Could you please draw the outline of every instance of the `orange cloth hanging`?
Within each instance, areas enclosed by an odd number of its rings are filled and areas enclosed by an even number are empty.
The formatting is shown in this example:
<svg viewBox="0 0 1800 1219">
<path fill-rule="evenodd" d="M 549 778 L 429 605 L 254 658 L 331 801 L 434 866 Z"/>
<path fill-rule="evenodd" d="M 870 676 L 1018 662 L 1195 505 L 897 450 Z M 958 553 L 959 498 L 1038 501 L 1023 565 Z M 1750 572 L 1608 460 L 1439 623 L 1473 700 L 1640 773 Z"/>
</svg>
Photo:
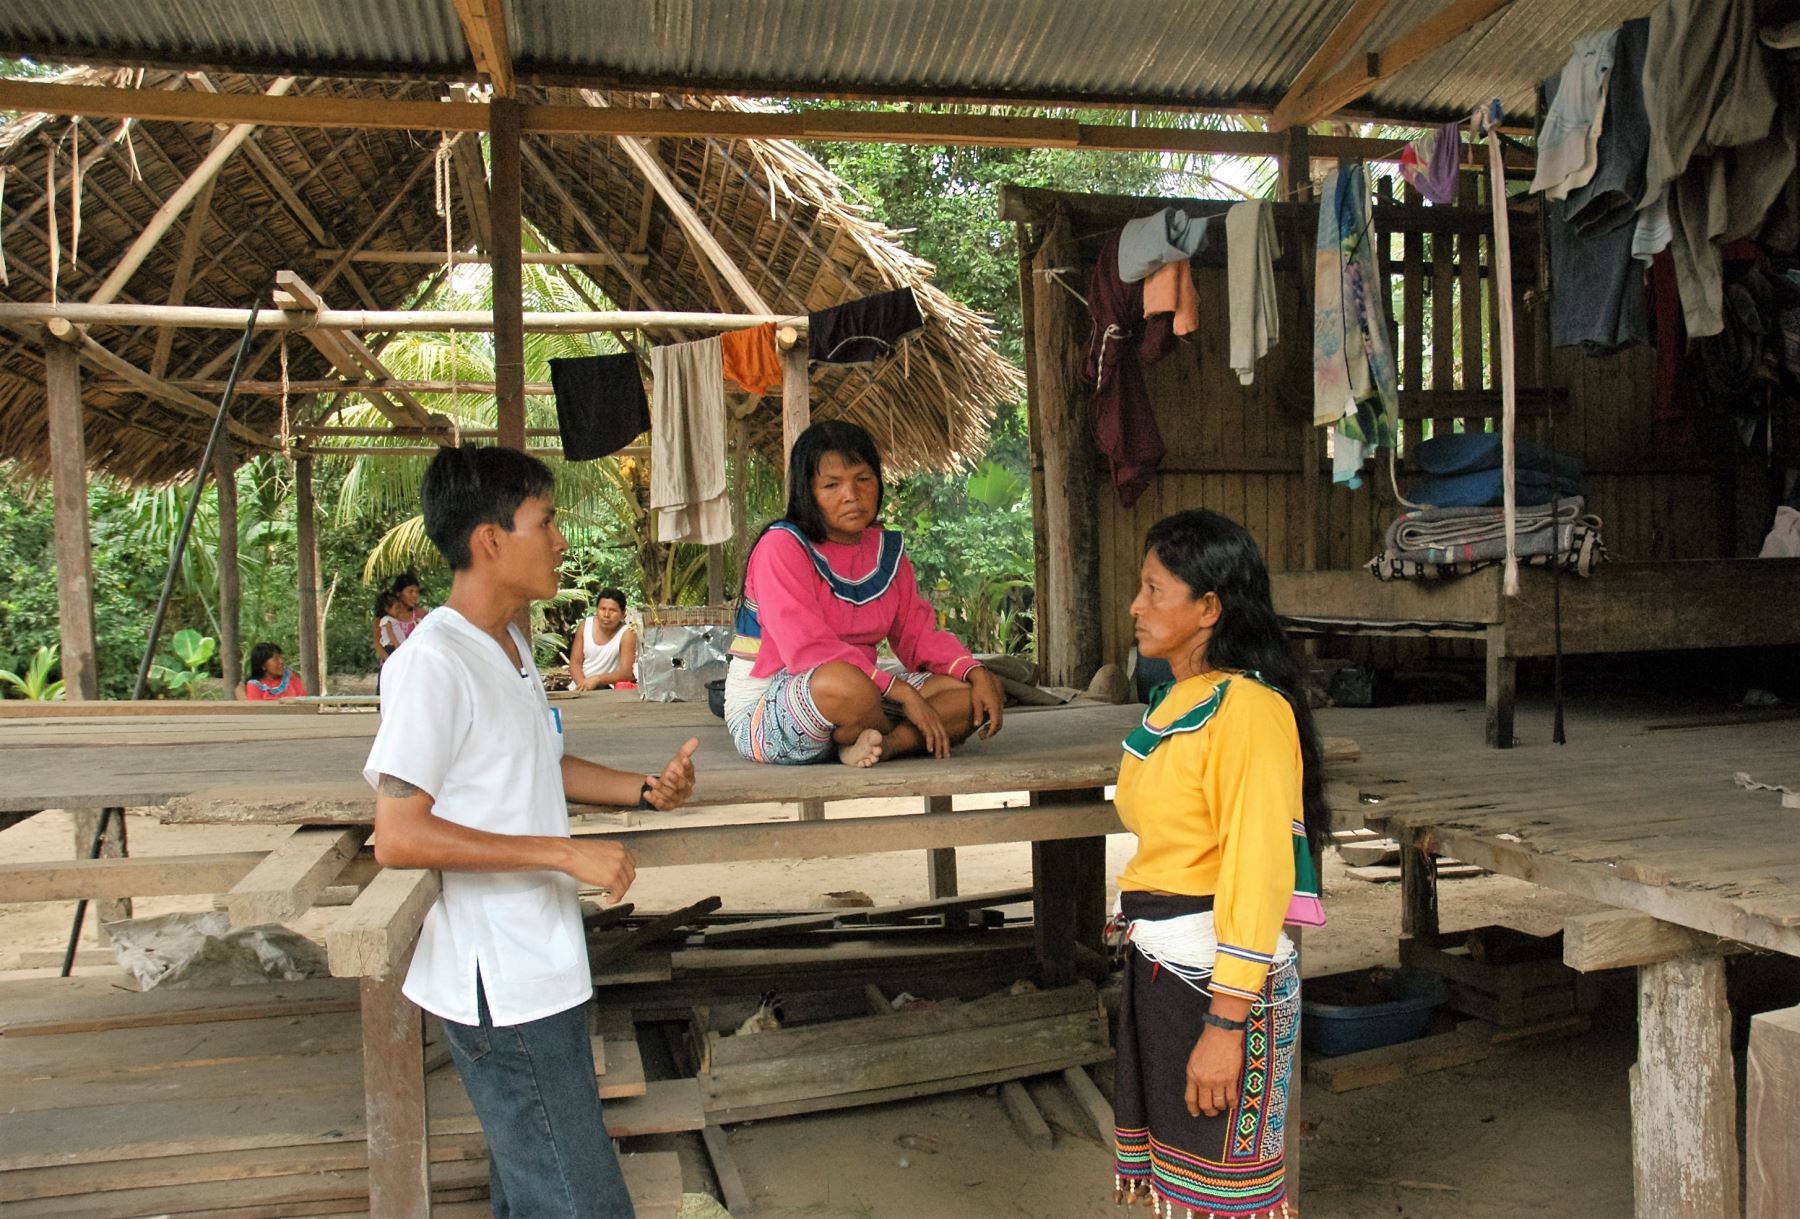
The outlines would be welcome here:
<svg viewBox="0 0 1800 1219">
<path fill-rule="evenodd" d="M 1190 261 L 1179 261 L 1165 264 L 1144 280 L 1143 305 L 1145 317 L 1160 313 L 1174 314 L 1173 333 L 1179 336 L 1193 333 L 1198 327 L 1198 309 L 1197 294 Z"/>
<path fill-rule="evenodd" d="M 782 383 L 783 375 L 776 347 L 776 327 L 772 322 L 721 334 L 721 351 L 724 377 L 752 395 L 760 396 Z"/>
</svg>

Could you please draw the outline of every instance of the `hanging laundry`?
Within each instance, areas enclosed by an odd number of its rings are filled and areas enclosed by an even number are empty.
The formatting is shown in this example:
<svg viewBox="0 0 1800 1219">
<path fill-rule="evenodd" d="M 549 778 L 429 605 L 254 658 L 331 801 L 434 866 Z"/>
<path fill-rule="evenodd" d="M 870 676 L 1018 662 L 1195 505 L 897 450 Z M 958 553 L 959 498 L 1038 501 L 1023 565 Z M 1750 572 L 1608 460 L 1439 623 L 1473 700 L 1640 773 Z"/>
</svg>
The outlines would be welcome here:
<svg viewBox="0 0 1800 1219">
<path fill-rule="evenodd" d="M 1683 321 L 1672 255 L 1665 249 L 1655 254 L 1647 272 L 1647 312 L 1652 320 L 1656 356 L 1653 374 L 1653 417 L 1659 442 L 1666 445 L 1692 445 L 1698 438 L 1695 407 L 1696 396 L 1685 365 L 1687 338 Z"/>
<path fill-rule="evenodd" d="M 1684 317 L 1691 338 L 1718 334 L 1724 326 L 1722 244 L 1757 235 L 1774 206 L 1788 195 L 1800 139 L 1800 105 L 1794 104 L 1758 38 L 1757 0 L 1666 0 L 1651 15 L 1643 80 L 1650 135 L 1637 250 L 1642 257 L 1655 252 L 1664 240 L 1660 217 L 1667 209 L 1666 244 L 1673 255 Z"/>
<path fill-rule="evenodd" d="M 1616 36 L 1612 89 L 1608 89 L 1596 177 L 1562 201 L 1546 197 L 1541 205 L 1547 226 L 1550 263 L 1551 338 L 1555 346 L 1579 346 L 1595 357 L 1650 341 L 1650 324 L 1646 304 L 1644 267 L 1632 254 L 1635 195 L 1618 188 L 1635 177 L 1641 188 L 1646 123 L 1642 114 L 1641 80 L 1631 78 L 1641 71 L 1649 24 L 1640 20 Z M 1543 85 L 1548 103 L 1553 110 L 1567 79 L 1567 72 L 1549 77 Z M 1597 219 L 1602 227 L 1583 231 L 1573 220 L 1578 208 Z M 1613 182 L 1613 204 L 1593 202 L 1599 186 Z M 1633 132 L 1637 142 L 1635 167 L 1630 163 Z"/>
<path fill-rule="evenodd" d="M 920 329 L 925 322 L 914 291 L 909 287 L 865 297 L 809 314 L 809 358 L 816 362 L 834 364 L 868 364 L 892 354 L 904 338 Z"/>
<path fill-rule="evenodd" d="M 1160 361 L 1174 346 L 1172 314 L 1143 315 L 1143 282 L 1125 283 L 1118 275 L 1119 232 L 1104 237 L 1088 283 L 1088 301 L 1093 328 L 1081 376 L 1094 389 L 1093 426 L 1097 446 L 1108 459 L 1112 479 L 1123 506 L 1130 507 L 1149 484 L 1166 451 L 1143 378 L 1142 363 Z"/>
<path fill-rule="evenodd" d="M 650 428 L 650 415 L 637 357 L 630 354 L 553 359 L 549 362 L 565 461 L 597 460 L 623 449 Z"/>
<path fill-rule="evenodd" d="M 1273 260 L 1281 253 L 1271 207 L 1262 201 L 1238 203 L 1227 214 L 1228 285 L 1230 312 L 1230 362 L 1243 386 L 1253 384 L 1256 363 L 1279 339 L 1279 308 L 1275 290 Z"/>
<path fill-rule="evenodd" d="M 1530 189 L 1533 193 L 1544 192 L 1550 199 L 1560 199 L 1592 179 L 1597 165 L 1596 145 L 1601 131 L 1618 30 L 1614 29 L 1591 33 L 1576 42 L 1570 59 L 1557 77 L 1556 101 L 1548 104 L 1538 143 L 1537 166 Z"/>
<path fill-rule="evenodd" d="M 715 338 L 651 348 L 653 396 L 651 433 L 652 453 L 650 506 L 656 515 L 657 539 L 663 542 L 717 543 L 730 539 L 732 528 L 725 468 L 726 414 L 720 339 Z"/>
<path fill-rule="evenodd" d="M 720 336 L 723 376 L 753 396 L 760 397 L 782 383 L 783 373 L 776 345 L 776 326 L 772 323 L 764 323 L 757 326 L 725 333 Z"/>
<path fill-rule="evenodd" d="M 1322 188 L 1315 253 L 1314 424 L 1335 426 L 1333 481 L 1360 488 L 1360 468 L 1368 453 L 1396 446 L 1398 413 L 1397 374 L 1388 319 L 1388 294 L 1377 265 L 1372 203 L 1365 166 L 1358 164 L 1328 174 Z"/>
<path fill-rule="evenodd" d="M 1402 150 L 1400 168 L 1403 179 L 1431 202 L 1442 205 L 1454 204 L 1457 194 L 1458 168 L 1462 152 L 1461 125 L 1454 122 L 1442 125 L 1436 132 L 1419 138 Z"/>
<path fill-rule="evenodd" d="M 1144 316 L 1148 318 L 1157 314 L 1173 314 L 1173 334 L 1183 336 L 1198 330 L 1198 301 L 1191 264 L 1184 260 L 1165 264 L 1143 281 Z"/>
<path fill-rule="evenodd" d="M 1122 282 L 1134 283 L 1147 278 L 1160 267 L 1175 262 L 1184 262 L 1198 255 L 1206 248 L 1211 217 L 1190 217 L 1181 209 L 1165 208 L 1153 214 L 1127 222 L 1121 232 L 1119 242 L 1119 271 Z"/>
<path fill-rule="evenodd" d="M 1618 30 L 1596 156 L 1595 175 L 1587 184 L 1568 193 L 1565 212 L 1568 221 L 1584 238 L 1603 235 L 1635 222 L 1637 202 L 1643 196 L 1645 168 L 1650 132 L 1644 97 L 1643 71 L 1649 38 L 1649 19 L 1641 18 L 1627 22 Z"/>
</svg>

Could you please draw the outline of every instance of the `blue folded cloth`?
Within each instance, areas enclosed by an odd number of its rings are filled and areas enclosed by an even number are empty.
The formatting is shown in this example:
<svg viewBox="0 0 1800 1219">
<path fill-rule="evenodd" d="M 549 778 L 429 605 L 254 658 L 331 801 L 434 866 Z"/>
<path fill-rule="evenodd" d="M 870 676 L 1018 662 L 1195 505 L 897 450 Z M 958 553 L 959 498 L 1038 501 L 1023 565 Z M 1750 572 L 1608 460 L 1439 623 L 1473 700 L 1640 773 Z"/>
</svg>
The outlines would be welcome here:
<svg viewBox="0 0 1800 1219">
<path fill-rule="evenodd" d="M 1434 437 L 1419 444 L 1408 457 L 1418 470 L 1430 475 L 1455 475 L 1487 470 L 1500 470 L 1503 461 L 1502 436 L 1496 432 L 1462 432 Z M 1580 480 L 1583 473 L 1582 462 L 1577 458 L 1547 450 L 1521 438 L 1515 442 L 1515 465 L 1520 472 L 1529 471 L 1547 475 L 1554 472 L 1566 480 Z"/>
<path fill-rule="evenodd" d="M 1464 507 L 1494 507 L 1503 504 L 1503 471 L 1497 469 L 1482 469 L 1415 480 L 1407 489 L 1407 498 L 1413 502 L 1441 508 Z M 1555 478 L 1547 472 L 1520 468 L 1515 476 L 1516 502 L 1520 504 L 1544 504 L 1557 497 L 1570 498 L 1585 494 L 1579 473 L 1574 477 Z"/>
</svg>

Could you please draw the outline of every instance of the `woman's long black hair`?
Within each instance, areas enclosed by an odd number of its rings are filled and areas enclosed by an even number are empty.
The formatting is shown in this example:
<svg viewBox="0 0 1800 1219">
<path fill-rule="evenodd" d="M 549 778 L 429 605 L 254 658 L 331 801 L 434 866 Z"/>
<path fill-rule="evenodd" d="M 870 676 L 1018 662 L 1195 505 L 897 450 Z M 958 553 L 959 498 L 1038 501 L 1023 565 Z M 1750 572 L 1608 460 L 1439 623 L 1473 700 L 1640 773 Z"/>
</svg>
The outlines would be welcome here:
<svg viewBox="0 0 1800 1219">
<path fill-rule="evenodd" d="M 1284 695 L 1294 713 L 1303 762 L 1302 800 L 1308 839 L 1316 855 L 1329 835 L 1330 815 L 1324 792 L 1322 752 L 1298 661 L 1273 606 L 1268 570 L 1253 537 L 1243 526 L 1215 512 L 1196 508 L 1166 517 L 1151 528 L 1145 542 L 1146 553 L 1154 553 L 1161 564 L 1188 586 L 1194 599 L 1213 591 L 1219 598 L 1222 613 L 1204 650 L 1208 668 L 1255 672 Z"/>
<path fill-rule="evenodd" d="M 269 660 L 277 654 L 282 654 L 282 649 L 276 644 L 269 642 L 259 642 L 252 649 L 249 660 L 250 673 L 246 680 L 252 680 L 260 682 L 266 681 L 264 670 Z"/>
</svg>

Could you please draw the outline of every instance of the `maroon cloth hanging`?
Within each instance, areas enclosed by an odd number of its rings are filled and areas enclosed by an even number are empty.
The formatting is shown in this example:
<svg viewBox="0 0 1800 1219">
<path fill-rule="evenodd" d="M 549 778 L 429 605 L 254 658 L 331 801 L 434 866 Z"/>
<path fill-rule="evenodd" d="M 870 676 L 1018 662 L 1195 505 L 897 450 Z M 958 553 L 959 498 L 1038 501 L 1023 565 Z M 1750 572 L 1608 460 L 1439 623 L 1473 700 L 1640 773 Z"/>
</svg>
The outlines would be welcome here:
<svg viewBox="0 0 1800 1219">
<path fill-rule="evenodd" d="M 1119 231 L 1105 236 L 1088 282 L 1088 299 L 1093 331 L 1081 376 L 1094 391 L 1091 421 L 1096 443 L 1109 462 L 1112 479 L 1123 506 L 1130 507 L 1149 484 L 1166 451 L 1144 381 L 1142 363 L 1162 360 L 1175 346 L 1172 313 L 1143 317 L 1143 282 L 1126 283 L 1119 277 Z"/>
</svg>

